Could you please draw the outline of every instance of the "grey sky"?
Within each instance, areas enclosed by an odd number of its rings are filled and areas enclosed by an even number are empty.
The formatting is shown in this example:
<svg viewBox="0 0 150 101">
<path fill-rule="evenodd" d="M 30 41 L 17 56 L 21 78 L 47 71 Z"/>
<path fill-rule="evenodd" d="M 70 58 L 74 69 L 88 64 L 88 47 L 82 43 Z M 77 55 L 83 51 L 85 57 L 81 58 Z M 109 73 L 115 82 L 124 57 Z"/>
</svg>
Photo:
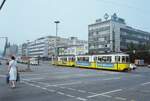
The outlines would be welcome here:
<svg viewBox="0 0 150 101">
<path fill-rule="evenodd" d="M 29 39 L 29 40 L 33 40 L 37 38 L 42 36 L 55 35 L 55 26 L 54 21 L 58 19 L 61 23 L 59 25 L 59 36 L 63 37 L 76 36 L 80 38 L 80 39 L 84 39 L 87 40 L 88 36 L 88 24 L 89 24 L 93 23 L 96 19 L 101 18 L 103 17 L 104 13 L 112 14 L 116 11 L 117 15 L 125 19 L 128 25 L 150 32 L 150 25 L 149 20 L 150 16 L 149 11 L 150 13 L 150 6 L 149 8 L 150 1 L 148 0 L 7 0 L 5 5 L 0 13 L 0 36 L 8 36 L 10 42 L 19 44 L 25 42 Z M 1 44 L 2 44 L 4 40 L 0 39 Z M 0 0 L 1 3 L 3 1 L 1 0 Z"/>
</svg>

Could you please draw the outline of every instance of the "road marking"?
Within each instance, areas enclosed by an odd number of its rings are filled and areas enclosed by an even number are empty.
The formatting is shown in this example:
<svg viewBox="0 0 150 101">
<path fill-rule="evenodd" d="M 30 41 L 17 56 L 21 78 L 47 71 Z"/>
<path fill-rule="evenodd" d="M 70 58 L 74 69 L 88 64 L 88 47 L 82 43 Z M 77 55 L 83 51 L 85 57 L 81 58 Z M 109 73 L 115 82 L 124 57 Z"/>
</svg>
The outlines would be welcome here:
<svg viewBox="0 0 150 101">
<path fill-rule="evenodd" d="M 83 90 L 78 90 L 78 92 L 85 93 L 87 92 Z"/>
<path fill-rule="evenodd" d="M 33 81 L 26 79 L 22 79 L 22 80 L 34 83 L 36 83 L 44 85 L 45 87 L 50 86 L 52 86 L 48 83 L 45 83 L 41 82 Z"/>
<path fill-rule="evenodd" d="M 60 87 L 58 88 L 65 89 L 65 87 L 64 87 Z"/>
<path fill-rule="evenodd" d="M 106 95 L 102 95 L 100 96 L 108 97 L 109 98 L 113 96 Z"/>
<path fill-rule="evenodd" d="M 70 90 L 76 91 L 76 89 L 70 88 L 66 88 Z"/>
<path fill-rule="evenodd" d="M 119 80 L 121 78 L 116 77 L 118 78 L 108 78 L 102 80 Z"/>
<path fill-rule="evenodd" d="M 86 92 L 92 94 L 98 94 L 96 93 L 90 92 Z"/>
<path fill-rule="evenodd" d="M 34 85 L 34 84 L 23 81 L 21 82 L 31 86 L 43 89 L 44 90 L 50 91 L 51 92 L 55 92 L 55 90 L 44 88 L 46 87 L 42 87 L 38 85 Z"/>
<path fill-rule="evenodd" d="M 51 92 L 55 92 L 55 90 L 51 89 L 46 89 Z"/>
<path fill-rule="evenodd" d="M 120 100 L 126 101 L 128 99 L 120 97 L 115 97 L 115 99 Z"/>
<path fill-rule="evenodd" d="M 22 74 L 22 76 L 32 76 L 41 75 L 45 75 L 46 74 L 46 75 L 51 73 L 40 73 L 42 74 Z"/>
<path fill-rule="evenodd" d="M 47 90 L 47 88 L 41 87 L 43 90 Z"/>
<path fill-rule="evenodd" d="M 73 97 L 71 98 L 76 97 L 74 96 L 67 94 L 64 96 Z"/>
<path fill-rule="evenodd" d="M 65 95 L 65 94 L 61 92 L 56 92 L 61 95 Z"/>
<path fill-rule="evenodd" d="M 61 86 L 68 85 L 72 85 L 81 83 L 83 82 L 73 82 L 69 83 L 65 83 L 61 84 L 49 85 L 45 87 L 54 86 Z"/>
<path fill-rule="evenodd" d="M 79 97 L 75 98 L 82 101 L 86 101 L 87 99 Z"/>
<path fill-rule="evenodd" d="M 31 78 L 27 79 L 23 79 L 28 81 L 33 80 L 41 80 L 45 78 Z"/>
<path fill-rule="evenodd" d="M 93 95 L 91 96 L 86 97 L 89 98 L 90 98 L 98 96 L 102 96 L 106 94 L 117 92 L 122 91 L 122 89 L 116 89 L 118 90 L 114 90 L 102 93 Z"/>
<path fill-rule="evenodd" d="M 73 98 L 74 96 L 75 98 L 75 96 L 68 94 L 66 94 L 62 92 L 57 92 L 56 91 L 52 89 L 48 89 L 44 87 L 42 87 L 38 85 L 34 85 L 34 84 L 23 81 L 21 82 L 31 86 L 43 89 L 44 90 L 51 92 L 55 92 L 58 94 L 62 95 Z M 87 101 L 85 100 L 81 99 L 83 100 L 81 101 Z"/>
<path fill-rule="evenodd" d="M 142 86 L 150 84 L 150 82 L 145 82 L 147 83 L 143 83 L 141 84 Z"/>
</svg>

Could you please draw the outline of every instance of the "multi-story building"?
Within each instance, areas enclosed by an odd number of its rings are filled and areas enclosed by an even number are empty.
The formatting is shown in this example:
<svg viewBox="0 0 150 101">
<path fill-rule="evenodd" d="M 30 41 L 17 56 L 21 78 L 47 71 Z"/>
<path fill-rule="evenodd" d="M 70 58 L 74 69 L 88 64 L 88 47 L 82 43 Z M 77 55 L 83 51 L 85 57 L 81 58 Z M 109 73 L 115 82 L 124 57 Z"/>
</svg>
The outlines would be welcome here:
<svg viewBox="0 0 150 101">
<path fill-rule="evenodd" d="M 43 37 L 39 38 L 33 41 L 28 42 L 27 45 L 27 55 L 31 57 L 47 57 L 48 55 L 48 37 Z"/>
<path fill-rule="evenodd" d="M 28 52 L 27 49 L 27 43 L 24 43 L 18 46 L 18 57 L 22 57 L 22 56 L 26 57 Z"/>
<path fill-rule="evenodd" d="M 14 55 L 12 56 L 17 56 L 18 50 L 18 46 L 14 44 L 12 45 L 9 44 L 6 49 L 6 57 L 10 56 Z"/>
<path fill-rule="evenodd" d="M 21 56 L 32 57 L 41 57 L 41 58 L 43 57 L 50 58 L 55 55 L 57 54 L 58 55 L 62 54 L 64 55 L 69 54 L 67 55 L 71 54 L 69 50 L 72 49 L 76 50 L 74 51 L 74 55 L 79 54 L 83 54 L 88 53 L 88 42 L 83 40 L 79 40 L 79 39 L 75 37 L 65 38 L 53 36 L 45 36 L 47 37 L 42 37 L 37 39 L 33 41 L 30 41 L 24 44 L 20 45 L 19 44 L 18 52 L 18 56 L 23 57 Z M 59 53 L 60 51 L 58 50 L 61 50 L 60 47 L 63 48 L 67 49 L 67 53 Z"/>
<path fill-rule="evenodd" d="M 106 19 L 105 21 L 99 20 L 95 20 L 97 21 L 93 24 L 90 24 L 88 27 L 88 35 L 89 53 L 91 54 L 95 54 L 109 52 L 118 52 L 125 51 L 127 50 L 127 46 L 131 43 L 138 44 L 145 44 L 149 42 L 150 40 L 150 33 L 127 26 L 124 19 L 117 17 L 117 16 L 115 13 L 114 16 L 113 14 L 109 20 Z"/>
<path fill-rule="evenodd" d="M 56 54 L 55 51 L 57 48 L 57 55 L 75 55 L 88 53 L 88 42 L 84 40 L 80 40 L 76 37 L 64 38 L 58 37 L 56 38 L 57 37 L 49 39 L 49 56 L 54 56 Z"/>
</svg>

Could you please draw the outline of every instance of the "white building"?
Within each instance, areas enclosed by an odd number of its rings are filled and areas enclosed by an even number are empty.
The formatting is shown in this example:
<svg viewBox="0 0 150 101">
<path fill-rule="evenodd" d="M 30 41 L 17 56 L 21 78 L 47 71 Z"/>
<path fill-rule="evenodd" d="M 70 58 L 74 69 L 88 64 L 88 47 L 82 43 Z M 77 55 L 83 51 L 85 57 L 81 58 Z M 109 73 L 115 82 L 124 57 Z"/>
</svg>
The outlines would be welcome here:
<svg viewBox="0 0 150 101">
<path fill-rule="evenodd" d="M 63 55 L 68 54 L 75 54 L 73 55 L 80 54 L 84 54 L 88 53 L 88 42 L 83 40 L 79 40 L 77 37 L 63 38 L 54 36 L 45 36 L 47 37 L 42 37 L 37 39 L 33 41 L 29 41 L 29 42 L 23 45 L 19 46 L 19 50 L 18 48 L 19 53 L 17 53 L 21 56 L 38 57 L 43 57 L 50 58 L 56 54 L 59 55 L 65 54 Z M 60 51 L 63 47 L 67 48 L 67 53 L 59 53 Z M 73 52 L 71 51 L 74 50 Z M 25 50 L 26 48 L 26 52 Z"/>
<path fill-rule="evenodd" d="M 48 55 L 48 37 L 43 37 L 39 38 L 33 41 L 28 42 L 27 44 L 28 56 L 33 57 L 47 57 Z"/>
</svg>

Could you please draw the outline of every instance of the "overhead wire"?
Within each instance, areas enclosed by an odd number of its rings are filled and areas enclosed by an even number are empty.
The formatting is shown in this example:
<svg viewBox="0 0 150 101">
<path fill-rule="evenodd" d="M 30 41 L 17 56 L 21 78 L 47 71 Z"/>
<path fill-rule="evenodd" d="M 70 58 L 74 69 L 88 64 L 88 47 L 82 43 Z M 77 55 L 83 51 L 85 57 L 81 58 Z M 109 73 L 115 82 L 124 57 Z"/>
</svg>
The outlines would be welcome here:
<svg viewBox="0 0 150 101">
<path fill-rule="evenodd" d="M 4 5 L 6 1 L 7 0 L 3 0 L 3 1 L 0 7 L 0 12 L 2 9 L 2 8 Z"/>
</svg>

